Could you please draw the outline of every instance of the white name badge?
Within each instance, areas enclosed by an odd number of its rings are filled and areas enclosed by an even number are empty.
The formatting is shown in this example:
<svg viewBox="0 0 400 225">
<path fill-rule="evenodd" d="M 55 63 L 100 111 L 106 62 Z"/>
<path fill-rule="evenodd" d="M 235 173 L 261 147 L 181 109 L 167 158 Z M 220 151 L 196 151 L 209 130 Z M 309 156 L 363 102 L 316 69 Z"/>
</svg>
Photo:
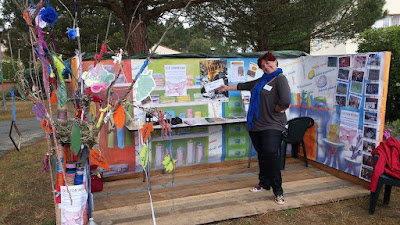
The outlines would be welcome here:
<svg viewBox="0 0 400 225">
<path fill-rule="evenodd" d="M 263 88 L 268 91 L 270 91 L 272 88 L 273 87 L 267 84 L 263 87 Z"/>
</svg>

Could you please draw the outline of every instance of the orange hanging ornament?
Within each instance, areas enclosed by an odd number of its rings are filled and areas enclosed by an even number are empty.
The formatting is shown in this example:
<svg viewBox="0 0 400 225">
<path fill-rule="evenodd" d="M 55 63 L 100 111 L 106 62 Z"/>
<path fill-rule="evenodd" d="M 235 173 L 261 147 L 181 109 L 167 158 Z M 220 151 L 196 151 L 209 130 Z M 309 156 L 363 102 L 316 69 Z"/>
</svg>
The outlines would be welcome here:
<svg viewBox="0 0 400 225">
<path fill-rule="evenodd" d="M 57 103 L 58 101 L 57 96 L 55 91 L 52 91 L 50 101 L 51 104 Z"/>
<path fill-rule="evenodd" d="M 103 156 L 100 151 L 96 149 L 97 150 L 90 150 L 90 161 L 94 163 L 94 164 L 99 166 L 100 167 L 105 169 L 108 170 L 110 169 L 107 161 Z"/>
<path fill-rule="evenodd" d="M 115 124 L 118 127 L 116 128 L 122 129 L 125 123 L 125 113 L 124 109 L 123 109 L 121 104 L 119 104 L 116 109 L 113 115 L 113 117 Z"/>
</svg>

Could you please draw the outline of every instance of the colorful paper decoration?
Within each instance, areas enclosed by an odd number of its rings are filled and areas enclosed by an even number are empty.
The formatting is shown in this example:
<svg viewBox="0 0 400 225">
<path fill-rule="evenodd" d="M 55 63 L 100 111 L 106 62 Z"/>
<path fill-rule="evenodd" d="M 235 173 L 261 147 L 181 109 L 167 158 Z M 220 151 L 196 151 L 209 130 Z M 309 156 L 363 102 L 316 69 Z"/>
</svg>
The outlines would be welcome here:
<svg viewBox="0 0 400 225">
<path fill-rule="evenodd" d="M 150 132 L 154 131 L 153 130 L 153 123 L 151 122 L 146 124 L 145 125 L 144 123 L 143 128 L 140 129 L 141 135 L 143 139 L 143 143 L 147 141 L 147 140 L 150 136 Z"/>
<path fill-rule="evenodd" d="M 124 129 L 121 129 L 117 128 L 117 140 L 118 148 L 123 149 L 125 147 L 124 138 Z"/>
<path fill-rule="evenodd" d="M 42 121 L 47 113 L 47 112 L 42 103 L 41 102 L 37 102 L 33 107 L 33 111 L 36 115 L 37 119 L 40 121 Z"/>
<path fill-rule="evenodd" d="M 106 170 L 110 170 L 109 165 L 107 161 L 103 156 L 100 151 L 96 149 L 97 150 L 90 150 L 90 162 L 92 162 L 100 167 L 105 169 Z"/>
<path fill-rule="evenodd" d="M 116 56 L 115 56 L 110 57 L 114 60 L 113 61 L 114 64 L 118 62 L 120 64 L 121 64 L 123 51 L 122 49 L 119 49 L 118 54 L 117 52 Z"/>
<path fill-rule="evenodd" d="M 59 106 L 62 107 L 63 107 L 66 105 L 67 101 L 67 92 L 65 82 L 62 73 L 66 67 L 63 61 L 62 62 L 62 57 L 60 54 L 59 56 L 53 55 L 52 58 L 57 71 L 58 83 L 58 87 L 56 91 L 58 101 L 57 101 Z M 53 70 L 52 74 L 54 72 Z"/>
<path fill-rule="evenodd" d="M 131 99 L 128 98 L 127 103 L 127 111 L 125 112 L 126 118 L 124 119 L 128 120 L 126 122 L 130 120 L 133 114 L 133 111 L 131 103 Z M 125 146 L 132 146 L 133 142 L 133 136 L 134 136 L 133 132 L 125 132 Z"/>
<path fill-rule="evenodd" d="M 113 117 L 115 124 L 118 127 L 116 128 L 122 129 L 125 124 L 125 112 L 121 104 L 119 104 L 116 109 L 114 113 L 113 112 Z"/>
<path fill-rule="evenodd" d="M 53 59 L 53 61 L 55 66 L 57 70 L 57 73 L 60 78 L 60 81 L 61 79 L 64 83 L 64 80 L 62 76 L 62 72 L 65 68 L 66 67 L 62 59 L 62 55 L 56 56 L 54 54 Z"/>
<path fill-rule="evenodd" d="M 71 135 L 71 147 L 75 154 L 78 154 L 79 150 L 80 152 L 82 142 L 81 137 L 81 132 L 78 125 L 74 125 Z"/>
<path fill-rule="evenodd" d="M 164 157 L 164 159 L 162 163 L 163 164 L 166 171 L 167 172 L 171 172 L 174 168 L 174 164 L 175 166 L 176 159 L 172 159 L 171 155 L 169 153 L 168 155 Z"/>
<path fill-rule="evenodd" d="M 148 97 L 155 87 L 155 82 L 152 75 L 153 71 L 152 70 L 148 70 L 147 73 L 143 74 L 142 73 L 135 84 L 136 95 L 135 93 L 134 98 L 135 96 L 135 101 L 140 102 L 147 97 Z"/>
<path fill-rule="evenodd" d="M 41 123 L 41 126 L 44 131 L 48 133 L 51 133 L 52 131 L 52 129 L 49 124 L 48 124 L 46 119 L 43 119 Z"/>
<path fill-rule="evenodd" d="M 114 146 L 114 128 L 115 128 L 114 124 L 113 117 L 110 117 L 110 119 L 108 125 L 108 139 L 107 144 L 108 142 L 108 148 L 113 148 Z"/>
<path fill-rule="evenodd" d="M 96 115 L 96 106 L 95 102 L 90 102 L 89 111 L 89 118 L 90 120 L 94 120 L 94 119 Z"/>
<path fill-rule="evenodd" d="M 58 102 L 57 96 L 55 91 L 53 91 L 51 92 L 50 103 L 53 104 Z"/>
<path fill-rule="evenodd" d="M 66 86 L 63 80 L 61 80 L 60 78 L 58 87 L 56 91 L 57 96 L 57 100 L 58 104 L 61 108 L 65 106 L 67 102 L 67 95 Z"/>
<path fill-rule="evenodd" d="M 111 105 L 108 105 L 106 108 L 102 109 L 100 109 L 100 116 L 97 124 L 96 125 L 97 128 L 101 126 L 100 125 L 103 119 L 104 115 L 104 113 L 108 111 L 111 107 Z"/>
<path fill-rule="evenodd" d="M 108 87 L 115 78 L 114 74 L 110 73 L 105 69 L 103 65 L 99 64 L 96 65 L 96 66 L 88 71 L 83 72 L 82 74 L 82 78 L 84 81 L 86 86 L 90 87 L 92 92 L 97 93 L 104 89 L 108 88 Z"/>
<path fill-rule="evenodd" d="M 148 149 L 147 145 L 144 145 L 142 148 L 142 149 L 140 153 L 140 161 L 143 168 L 145 168 L 147 166 L 148 160 Z"/>
</svg>

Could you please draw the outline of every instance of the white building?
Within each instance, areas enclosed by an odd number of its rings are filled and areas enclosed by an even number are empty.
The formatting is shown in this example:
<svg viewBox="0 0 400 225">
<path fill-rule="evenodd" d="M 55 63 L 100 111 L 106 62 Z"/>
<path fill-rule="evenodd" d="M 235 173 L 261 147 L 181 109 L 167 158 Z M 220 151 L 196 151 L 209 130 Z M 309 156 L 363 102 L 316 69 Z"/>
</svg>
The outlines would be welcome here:
<svg viewBox="0 0 400 225">
<path fill-rule="evenodd" d="M 182 53 L 178 51 L 167 47 L 162 45 L 159 45 L 156 50 L 155 53 L 158 54 L 175 54 Z M 150 50 L 152 51 L 155 47 L 155 44 Z"/>
<path fill-rule="evenodd" d="M 310 55 L 327 55 L 350 54 L 355 54 L 358 48 L 358 44 L 356 39 L 349 39 L 344 43 L 340 43 L 333 40 L 328 41 L 321 39 L 312 39 L 310 45 Z M 388 11 L 388 15 L 386 18 L 376 21 L 372 28 L 379 28 L 400 25 L 400 0 L 386 0 L 386 3 L 383 9 Z"/>
</svg>

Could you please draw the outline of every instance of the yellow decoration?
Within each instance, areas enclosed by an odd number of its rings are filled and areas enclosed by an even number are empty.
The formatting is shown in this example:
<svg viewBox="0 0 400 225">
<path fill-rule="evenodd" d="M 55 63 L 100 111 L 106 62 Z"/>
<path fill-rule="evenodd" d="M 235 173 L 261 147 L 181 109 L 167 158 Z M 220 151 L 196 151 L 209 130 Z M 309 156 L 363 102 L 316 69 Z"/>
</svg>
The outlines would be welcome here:
<svg viewBox="0 0 400 225">
<path fill-rule="evenodd" d="M 62 59 L 62 55 L 58 55 L 60 56 L 53 56 L 53 60 L 55 67 L 56 65 L 58 76 L 59 78 L 62 83 L 64 82 L 64 79 L 62 75 L 62 72 L 65 68 L 66 67 Z"/>
<path fill-rule="evenodd" d="M 140 153 L 140 159 L 142 167 L 145 168 L 147 166 L 148 160 L 148 149 L 147 145 L 144 145 Z"/>
<path fill-rule="evenodd" d="M 171 159 L 173 158 L 169 155 L 168 155 L 166 156 L 165 156 L 163 161 L 162 164 L 163 164 L 166 171 L 167 172 L 171 172 L 174 168 L 175 162 L 178 160 L 174 159 Z"/>
<path fill-rule="evenodd" d="M 102 109 L 100 109 L 100 117 L 96 126 L 98 128 L 99 128 L 104 116 L 104 112 L 105 114 L 111 107 L 111 105 L 108 105 L 106 108 Z"/>
</svg>

